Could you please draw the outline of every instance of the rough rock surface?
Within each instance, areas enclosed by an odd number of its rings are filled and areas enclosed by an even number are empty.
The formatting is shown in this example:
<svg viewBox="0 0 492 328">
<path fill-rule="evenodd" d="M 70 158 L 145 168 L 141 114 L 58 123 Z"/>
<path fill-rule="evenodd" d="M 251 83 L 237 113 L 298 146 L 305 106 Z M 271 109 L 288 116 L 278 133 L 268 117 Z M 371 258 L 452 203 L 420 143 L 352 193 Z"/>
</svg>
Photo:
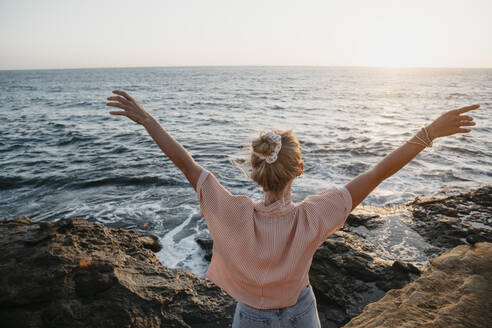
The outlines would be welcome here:
<svg viewBox="0 0 492 328">
<path fill-rule="evenodd" d="M 361 315 L 353 319 L 343 327 L 350 328 L 369 328 L 382 327 L 386 328 L 401 327 L 444 327 L 463 328 L 467 327 L 486 328 L 491 327 L 492 321 L 492 243 L 480 242 L 471 246 L 461 245 L 432 260 L 430 266 L 418 279 L 399 290 L 391 290 L 379 301 L 368 305 Z"/>
<path fill-rule="evenodd" d="M 32 222 L 28 217 L 21 217 L 14 220 L 0 221 L 0 326 L 20 328 L 27 327 L 193 327 L 230 327 L 235 306 L 234 300 L 209 281 L 184 270 L 165 268 L 150 249 L 158 250 L 155 239 L 149 236 L 140 236 L 135 232 L 119 228 L 115 229 L 100 226 L 81 219 L 65 219 L 54 222 Z"/>
<path fill-rule="evenodd" d="M 425 238 L 428 242 L 436 247 L 435 250 L 439 253 L 462 244 L 473 244 L 476 242 L 492 242 L 492 186 L 485 186 L 472 191 L 451 196 L 439 197 L 438 196 L 426 197 L 421 196 L 412 201 L 407 204 L 412 209 L 413 215 L 413 221 L 412 228 Z"/>
<path fill-rule="evenodd" d="M 376 301 L 383 297 L 388 290 L 402 287 L 420 275 L 420 270 L 411 264 L 398 261 L 384 261 L 375 256 L 360 239 L 349 233 L 339 231 L 327 239 L 319 248 L 314 255 L 312 264 L 309 273 L 310 281 L 316 296 L 320 320 L 324 328 L 339 327 L 361 312 L 368 303 Z"/>
</svg>

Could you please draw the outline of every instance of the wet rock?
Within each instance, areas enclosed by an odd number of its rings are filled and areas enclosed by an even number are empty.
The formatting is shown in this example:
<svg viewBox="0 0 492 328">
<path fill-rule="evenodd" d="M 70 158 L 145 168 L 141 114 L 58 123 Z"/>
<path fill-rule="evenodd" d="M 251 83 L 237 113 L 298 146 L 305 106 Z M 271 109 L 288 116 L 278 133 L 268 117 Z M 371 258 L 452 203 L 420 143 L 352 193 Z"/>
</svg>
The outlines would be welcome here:
<svg viewBox="0 0 492 328">
<path fill-rule="evenodd" d="M 28 327 L 226 327 L 230 326 L 236 302 L 211 282 L 184 270 L 165 268 L 150 249 L 155 247 L 152 237 L 120 228 L 114 229 L 100 226 L 81 219 L 65 219 L 54 222 L 32 222 L 27 216 L 0 222 L 0 327 Z"/>
<path fill-rule="evenodd" d="M 436 247 L 434 254 L 428 255 L 435 255 L 459 245 L 468 243 L 472 244 L 478 241 L 483 241 L 492 242 L 492 186 L 485 186 L 469 192 L 456 195 L 440 197 L 436 196 L 430 197 L 418 197 L 407 204 L 411 208 L 413 215 L 413 222 L 411 227 L 427 240 L 426 241 Z"/>
<path fill-rule="evenodd" d="M 419 274 L 421 273 L 420 269 L 413 265 L 413 264 L 396 260 L 396 261 L 393 262 L 392 266 L 393 268 L 402 272 L 406 272 L 415 274 Z"/>
<path fill-rule="evenodd" d="M 489 328 L 492 321 L 492 260 L 492 243 L 477 243 L 473 246 L 461 245 L 432 260 L 429 268 L 416 280 L 399 290 L 391 290 L 380 300 L 367 306 L 361 315 L 354 318 L 344 327 L 349 328 L 371 328 L 382 327 L 386 328 L 401 327 L 466 327 Z"/>
<path fill-rule="evenodd" d="M 206 252 L 205 256 L 204 254 L 204 259 L 208 261 L 211 261 L 213 248 L 213 240 L 210 238 L 197 238 L 196 241 Z"/>
<path fill-rule="evenodd" d="M 376 301 L 383 297 L 388 290 L 402 287 L 419 276 L 420 270 L 413 265 L 398 261 L 384 261 L 375 256 L 364 242 L 350 233 L 339 231 L 327 239 L 320 247 L 314 255 L 309 275 L 317 300 L 319 316 L 323 327 L 339 327 L 361 312 L 368 303 Z"/>
<path fill-rule="evenodd" d="M 470 244 L 472 245 L 478 242 L 486 242 L 487 240 L 487 239 L 484 235 L 476 234 L 470 234 L 466 237 L 466 241 Z"/>
<path fill-rule="evenodd" d="M 352 214 L 349 214 L 346 221 L 346 225 L 348 224 L 349 226 L 356 227 L 363 226 L 370 230 L 374 229 L 378 227 L 383 223 L 381 217 L 378 215 L 366 215 L 360 214 L 356 215 Z"/>
<path fill-rule="evenodd" d="M 162 248 L 162 246 L 160 242 L 158 237 L 145 231 L 136 231 L 139 236 L 140 236 L 139 240 L 143 247 L 149 249 L 154 252 L 159 252 Z"/>
</svg>

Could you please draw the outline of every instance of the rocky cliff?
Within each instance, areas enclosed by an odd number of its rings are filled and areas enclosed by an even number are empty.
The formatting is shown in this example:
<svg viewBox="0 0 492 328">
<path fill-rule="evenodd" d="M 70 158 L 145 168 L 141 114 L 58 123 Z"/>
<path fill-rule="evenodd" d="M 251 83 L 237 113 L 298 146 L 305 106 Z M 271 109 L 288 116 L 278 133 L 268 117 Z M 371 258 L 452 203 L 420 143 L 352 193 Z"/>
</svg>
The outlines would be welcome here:
<svg viewBox="0 0 492 328">
<path fill-rule="evenodd" d="M 382 299 L 365 307 L 363 313 L 349 322 L 344 328 L 374 328 L 378 327 L 391 328 L 410 327 L 435 328 L 440 327 L 447 328 L 484 327 L 492 327 L 492 243 L 481 242 L 471 246 L 461 245 L 432 260 L 430 266 L 418 279 L 401 289 L 390 290 Z"/>
<path fill-rule="evenodd" d="M 230 325 L 235 304 L 231 298 L 211 283 L 187 271 L 164 268 L 152 251 L 156 246 L 153 239 L 128 230 L 107 228 L 81 219 L 65 219 L 54 222 L 35 223 L 25 216 L 14 220 L 0 221 L 0 326 L 16 328 L 51 327 L 99 327 L 103 328 L 116 327 L 226 327 Z"/>
</svg>

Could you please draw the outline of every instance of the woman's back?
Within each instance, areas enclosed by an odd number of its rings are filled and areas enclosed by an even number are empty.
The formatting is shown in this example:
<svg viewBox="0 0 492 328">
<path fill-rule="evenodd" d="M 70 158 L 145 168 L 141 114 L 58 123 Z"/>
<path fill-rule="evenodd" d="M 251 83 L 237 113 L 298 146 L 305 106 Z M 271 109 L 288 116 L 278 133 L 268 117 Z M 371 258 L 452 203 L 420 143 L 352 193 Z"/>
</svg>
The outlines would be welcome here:
<svg viewBox="0 0 492 328">
<path fill-rule="evenodd" d="M 282 308 L 295 304 L 302 289 L 309 284 L 308 273 L 314 253 L 327 236 L 342 226 L 351 210 L 352 200 L 349 192 L 345 187 L 333 188 L 308 197 L 297 205 L 293 202 L 294 194 L 266 206 L 262 202 L 256 203 L 246 196 L 235 196 L 230 194 L 210 172 L 204 169 L 197 183 L 197 192 L 202 215 L 205 219 L 214 243 L 213 256 L 206 277 L 238 300 L 255 308 L 264 309 Z"/>
</svg>

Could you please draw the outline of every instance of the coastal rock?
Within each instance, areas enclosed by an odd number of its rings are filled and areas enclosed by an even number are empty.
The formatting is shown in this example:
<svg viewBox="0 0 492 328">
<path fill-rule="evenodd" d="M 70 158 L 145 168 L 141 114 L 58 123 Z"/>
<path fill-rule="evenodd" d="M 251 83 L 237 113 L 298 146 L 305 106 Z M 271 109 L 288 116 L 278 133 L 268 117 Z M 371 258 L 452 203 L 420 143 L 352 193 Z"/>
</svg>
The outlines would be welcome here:
<svg viewBox="0 0 492 328">
<path fill-rule="evenodd" d="M 378 258 L 364 242 L 355 235 L 342 231 L 338 231 L 327 239 L 318 249 L 314 255 L 309 275 L 317 301 L 319 316 L 323 327 L 339 327 L 361 312 L 367 304 L 379 300 L 388 290 L 401 288 L 419 276 L 420 270 L 412 264 L 399 261 L 386 261 Z"/>
<path fill-rule="evenodd" d="M 149 249 L 154 252 L 158 252 L 162 249 L 162 245 L 160 242 L 158 237 L 145 231 L 134 231 L 140 236 L 139 241 L 142 245 L 145 248 Z"/>
<path fill-rule="evenodd" d="M 344 327 L 349 328 L 371 328 L 382 327 L 386 328 L 401 327 L 444 327 L 463 328 L 467 327 L 488 328 L 492 322 L 492 258 L 492 243 L 474 243 L 474 246 L 461 245 L 433 259 L 429 268 L 416 280 L 399 290 L 390 290 L 380 301 L 367 305 L 362 314 L 354 318 Z"/>
<path fill-rule="evenodd" d="M 2 327 L 152 327 L 230 327 L 235 306 L 234 300 L 209 281 L 184 270 L 165 268 L 150 249 L 158 249 L 154 238 L 120 228 L 114 229 L 100 226 L 82 219 L 65 219 L 54 222 L 32 222 L 28 217 L 20 217 L 14 220 L 0 221 L 0 322 Z"/>
<path fill-rule="evenodd" d="M 368 229 L 372 230 L 382 225 L 383 221 L 379 215 L 366 215 L 360 214 L 356 215 L 352 214 L 349 214 L 347 218 L 346 223 L 343 228 L 349 230 L 350 230 L 350 227 L 356 227 L 363 226 Z"/>
<path fill-rule="evenodd" d="M 472 191 L 456 195 L 441 197 L 437 196 L 429 197 L 419 197 L 406 204 L 411 208 L 413 215 L 413 224 L 410 226 L 435 247 L 433 252 L 428 255 L 435 255 L 459 245 L 464 244 L 472 244 L 476 242 L 492 242 L 492 186 L 485 186 Z"/>
<path fill-rule="evenodd" d="M 204 259 L 208 261 L 211 261 L 213 249 L 213 240 L 210 238 L 197 238 L 196 241 L 206 252 L 204 256 Z"/>
</svg>

